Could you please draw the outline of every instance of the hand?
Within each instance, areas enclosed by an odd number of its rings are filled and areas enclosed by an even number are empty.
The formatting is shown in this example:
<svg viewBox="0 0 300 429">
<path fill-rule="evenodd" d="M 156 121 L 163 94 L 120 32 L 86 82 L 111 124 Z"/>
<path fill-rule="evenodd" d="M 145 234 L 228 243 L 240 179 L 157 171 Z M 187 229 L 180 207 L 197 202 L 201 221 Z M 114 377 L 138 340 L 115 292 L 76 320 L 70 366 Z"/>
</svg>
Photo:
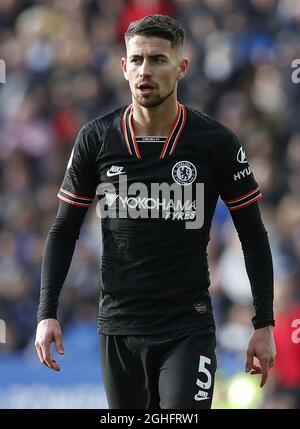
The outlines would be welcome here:
<svg viewBox="0 0 300 429">
<path fill-rule="evenodd" d="M 56 360 L 51 358 L 50 351 L 50 346 L 52 342 L 55 342 L 57 352 L 62 355 L 64 354 L 64 350 L 62 340 L 62 334 L 60 326 L 56 319 L 44 319 L 38 323 L 36 334 L 36 338 L 35 345 L 39 359 L 40 359 L 41 363 L 47 366 L 51 369 L 55 371 L 60 371 L 60 368 Z"/>
<path fill-rule="evenodd" d="M 274 365 L 274 361 L 276 353 L 275 343 L 273 335 L 273 326 L 268 326 L 263 328 L 257 329 L 253 333 L 248 346 L 247 355 L 246 372 L 250 372 L 251 375 L 256 374 L 262 374 L 261 380 L 260 387 L 263 387 L 267 380 L 270 368 Z M 260 365 L 254 364 L 254 356 L 258 359 Z"/>
</svg>

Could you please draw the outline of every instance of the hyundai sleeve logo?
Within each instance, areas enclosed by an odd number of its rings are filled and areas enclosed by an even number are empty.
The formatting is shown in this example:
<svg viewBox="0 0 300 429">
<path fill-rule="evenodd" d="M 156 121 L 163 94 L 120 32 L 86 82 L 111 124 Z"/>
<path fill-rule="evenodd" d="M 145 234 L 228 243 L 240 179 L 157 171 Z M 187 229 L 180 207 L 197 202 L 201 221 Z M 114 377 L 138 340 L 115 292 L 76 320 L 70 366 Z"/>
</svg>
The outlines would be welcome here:
<svg viewBox="0 0 300 429">
<path fill-rule="evenodd" d="M 247 159 L 245 151 L 243 147 L 240 147 L 240 148 L 237 154 L 237 161 L 240 163 L 247 163 Z"/>
</svg>

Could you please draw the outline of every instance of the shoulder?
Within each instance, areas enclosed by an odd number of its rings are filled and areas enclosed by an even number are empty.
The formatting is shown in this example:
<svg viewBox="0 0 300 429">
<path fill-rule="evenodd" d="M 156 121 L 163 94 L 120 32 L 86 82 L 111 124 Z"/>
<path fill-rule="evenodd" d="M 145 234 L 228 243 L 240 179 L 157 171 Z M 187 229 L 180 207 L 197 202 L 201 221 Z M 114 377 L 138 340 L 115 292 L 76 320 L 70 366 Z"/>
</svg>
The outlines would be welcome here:
<svg viewBox="0 0 300 429">
<path fill-rule="evenodd" d="M 186 106 L 187 114 L 188 119 L 189 117 L 189 126 L 198 130 L 208 138 L 211 145 L 217 148 L 221 148 L 228 146 L 235 145 L 238 140 L 237 136 L 232 130 L 221 123 L 209 115 L 194 108 Z"/>
<path fill-rule="evenodd" d="M 123 106 L 108 112 L 105 114 L 100 116 L 93 119 L 88 123 L 86 125 L 87 127 L 95 130 L 99 133 L 102 134 L 106 132 L 111 128 L 118 127 L 120 123 L 120 120 L 124 111 L 124 109 L 128 106 Z"/>
<path fill-rule="evenodd" d="M 95 152 L 99 152 L 100 149 L 107 133 L 111 127 L 115 127 L 120 122 L 119 120 L 121 116 L 123 111 L 126 106 L 123 106 L 91 120 L 82 126 L 79 131 L 76 140 L 76 144 L 85 149 L 89 151 Z"/>
</svg>

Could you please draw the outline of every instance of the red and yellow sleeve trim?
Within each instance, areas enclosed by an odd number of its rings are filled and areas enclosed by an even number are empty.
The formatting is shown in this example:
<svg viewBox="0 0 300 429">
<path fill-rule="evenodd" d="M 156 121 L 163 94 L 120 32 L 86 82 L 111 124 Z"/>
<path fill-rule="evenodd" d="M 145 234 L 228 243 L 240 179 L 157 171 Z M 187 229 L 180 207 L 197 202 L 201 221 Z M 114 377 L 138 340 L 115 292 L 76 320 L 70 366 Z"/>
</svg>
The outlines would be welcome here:
<svg viewBox="0 0 300 429">
<path fill-rule="evenodd" d="M 58 198 L 70 204 L 75 205 L 81 207 L 89 207 L 92 203 L 94 198 L 89 197 L 79 196 L 68 191 L 62 188 L 61 188 L 57 194 Z"/>
<path fill-rule="evenodd" d="M 262 198 L 262 194 L 257 186 L 256 188 L 249 192 L 237 198 L 229 200 L 224 200 L 225 203 L 231 212 L 232 211 L 237 210 L 241 208 L 249 205 Z"/>
</svg>

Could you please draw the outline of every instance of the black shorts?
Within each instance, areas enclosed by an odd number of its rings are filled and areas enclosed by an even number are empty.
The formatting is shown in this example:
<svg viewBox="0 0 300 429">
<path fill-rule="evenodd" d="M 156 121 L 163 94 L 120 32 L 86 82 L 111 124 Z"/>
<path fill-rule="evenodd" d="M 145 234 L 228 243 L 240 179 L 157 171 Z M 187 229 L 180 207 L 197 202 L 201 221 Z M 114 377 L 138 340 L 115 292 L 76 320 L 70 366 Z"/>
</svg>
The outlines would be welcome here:
<svg viewBox="0 0 300 429">
<path fill-rule="evenodd" d="M 173 334 L 141 335 L 107 335 L 100 333 L 100 351 L 103 381 L 109 408 L 115 409 L 207 409 L 211 407 L 216 367 L 215 347 L 216 343 L 214 327 L 205 330 Z"/>
</svg>

